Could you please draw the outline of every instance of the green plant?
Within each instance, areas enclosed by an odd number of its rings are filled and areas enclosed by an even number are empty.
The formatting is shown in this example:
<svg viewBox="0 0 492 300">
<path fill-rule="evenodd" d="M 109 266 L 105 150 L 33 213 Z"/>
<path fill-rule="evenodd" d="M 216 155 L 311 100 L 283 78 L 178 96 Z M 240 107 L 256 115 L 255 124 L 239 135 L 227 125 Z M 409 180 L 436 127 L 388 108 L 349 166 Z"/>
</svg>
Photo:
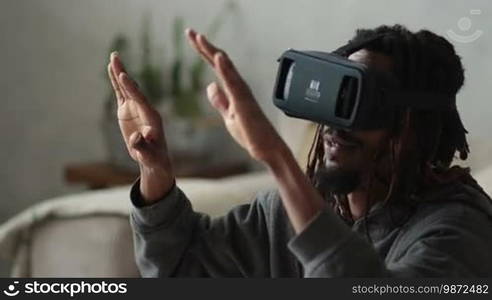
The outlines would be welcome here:
<svg viewBox="0 0 492 300">
<path fill-rule="evenodd" d="M 183 17 L 179 16 L 174 19 L 173 26 L 173 37 L 174 57 L 171 65 L 169 77 L 164 75 L 161 67 L 154 64 L 153 59 L 152 47 L 150 29 L 150 18 L 147 14 L 144 18 L 141 43 L 142 49 L 141 67 L 137 72 L 136 80 L 139 84 L 142 91 L 154 105 L 159 103 L 165 99 L 170 99 L 173 101 L 172 106 L 175 114 L 181 118 L 196 119 L 203 115 L 199 99 L 203 86 L 206 68 L 204 61 L 196 55 L 189 66 L 185 64 L 184 47 L 184 21 Z M 226 3 L 226 4 L 213 20 L 206 32 L 208 37 L 214 38 L 224 22 L 228 12 L 232 11 L 236 6 L 232 0 Z M 131 63 L 127 60 L 129 43 L 125 36 L 120 34 L 113 41 L 111 45 L 110 52 L 117 51 L 125 62 L 127 69 L 131 70 Z M 106 110 L 111 112 L 114 107 L 114 98 L 111 94 L 106 104 Z M 169 90 L 164 89 L 164 80 L 170 80 L 169 86 Z"/>
<path fill-rule="evenodd" d="M 138 74 L 137 79 L 143 92 L 148 98 L 150 102 L 156 104 L 162 101 L 164 95 L 163 78 L 162 68 L 153 64 L 152 57 L 152 48 L 150 32 L 150 17 L 146 16 L 144 19 L 144 24 L 142 34 L 142 61 L 142 66 Z"/>
<path fill-rule="evenodd" d="M 135 79 L 138 83 L 141 90 L 147 97 L 150 102 L 155 105 L 161 102 L 164 98 L 165 92 L 163 83 L 164 81 L 164 75 L 162 71 L 162 67 L 158 66 L 153 63 L 153 58 L 150 28 L 150 17 L 146 15 L 144 19 L 141 36 L 142 55 L 141 60 L 141 66 L 139 70 L 137 68 Z M 111 43 L 108 54 L 114 51 L 118 52 L 128 71 L 133 74 L 133 68 L 129 53 L 130 43 L 124 34 L 118 34 Z M 115 108 L 115 102 L 112 89 L 107 98 L 105 105 L 105 110 L 111 117 Z M 107 74 L 105 71 L 104 75 L 107 79 Z M 111 84 L 109 79 L 107 84 Z"/>
<path fill-rule="evenodd" d="M 203 83 L 206 69 L 205 62 L 200 57 L 196 56 L 185 73 L 184 42 L 183 32 L 184 30 L 184 19 L 179 16 L 174 19 L 173 30 L 174 60 L 171 69 L 171 95 L 174 102 L 174 110 L 177 116 L 188 118 L 199 118 L 202 114 L 202 110 L 200 104 L 200 94 L 203 88 Z M 235 2 L 229 0 L 220 12 L 217 15 L 213 20 L 206 33 L 209 38 L 214 38 L 223 24 L 228 13 L 236 8 Z M 184 86 L 184 76 L 187 75 L 189 79 L 188 85 Z"/>
</svg>

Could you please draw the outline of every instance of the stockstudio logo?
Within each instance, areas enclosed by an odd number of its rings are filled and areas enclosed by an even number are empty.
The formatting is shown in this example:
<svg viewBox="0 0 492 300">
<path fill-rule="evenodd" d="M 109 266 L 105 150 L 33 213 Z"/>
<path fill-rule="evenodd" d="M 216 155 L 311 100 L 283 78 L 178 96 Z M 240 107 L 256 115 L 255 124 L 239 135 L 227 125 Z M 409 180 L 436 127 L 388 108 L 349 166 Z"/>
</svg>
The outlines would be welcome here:
<svg viewBox="0 0 492 300">
<path fill-rule="evenodd" d="M 9 285 L 6 290 L 3 291 L 5 295 L 10 296 L 10 297 L 18 295 L 20 291 L 16 289 L 16 285 L 20 282 L 18 281 L 14 281 L 14 283 Z"/>
</svg>

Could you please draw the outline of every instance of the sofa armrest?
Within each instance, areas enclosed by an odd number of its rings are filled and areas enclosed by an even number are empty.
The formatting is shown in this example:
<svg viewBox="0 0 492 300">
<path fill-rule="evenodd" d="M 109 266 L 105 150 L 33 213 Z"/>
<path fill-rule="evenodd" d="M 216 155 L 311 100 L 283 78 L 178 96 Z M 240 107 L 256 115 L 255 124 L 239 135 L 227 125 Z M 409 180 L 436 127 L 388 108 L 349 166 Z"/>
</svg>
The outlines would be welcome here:
<svg viewBox="0 0 492 300">
<path fill-rule="evenodd" d="M 0 226 L 0 253 L 4 259 L 13 262 L 12 277 L 134 277 L 139 275 L 134 259 L 132 234 L 129 222 L 129 186 L 66 196 L 44 201 L 24 211 Z M 177 183 L 190 199 L 195 210 L 214 216 L 224 215 L 233 206 L 249 202 L 258 191 L 274 187 L 274 179 L 265 171 L 216 180 L 204 179 L 178 179 Z"/>
<path fill-rule="evenodd" d="M 92 215 L 76 218 L 63 218 L 50 220 L 39 225 L 33 231 L 29 255 L 31 277 L 117 277 L 139 277 L 139 272 L 135 262 L 132 235 L 127 217 L 116 215 Z"/>
</svg>

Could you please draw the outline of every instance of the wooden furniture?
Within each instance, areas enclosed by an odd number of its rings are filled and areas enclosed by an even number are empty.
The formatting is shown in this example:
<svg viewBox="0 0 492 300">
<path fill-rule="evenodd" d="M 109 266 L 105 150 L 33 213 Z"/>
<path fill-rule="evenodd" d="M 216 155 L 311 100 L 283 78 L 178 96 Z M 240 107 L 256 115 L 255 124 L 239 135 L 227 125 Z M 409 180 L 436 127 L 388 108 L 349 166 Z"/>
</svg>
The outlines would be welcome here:
<svg viewBox="0 0 492 300">
<path fill-rule="evenodd" d="M 67 183 L 78 183 L 86 184 L 91 189 L 100 189 L 114 186 L 130 184 L 136 180 L 139 174 L 136 172 L 122 169 L 114 166 L 106 162 L 90 162 L 91 163 L 68 164 L 64 170 L 64 177 Z M 200 167 L 199 164 L 183 163 L 174 165 L 174 172 L 177 177 L 221 178 L 223 177 L 245 173 L 249 170 L 247 162 L 238 162 L 236 163 L 227 163 L 215 166 L 210 166 Z"/>
</svg>

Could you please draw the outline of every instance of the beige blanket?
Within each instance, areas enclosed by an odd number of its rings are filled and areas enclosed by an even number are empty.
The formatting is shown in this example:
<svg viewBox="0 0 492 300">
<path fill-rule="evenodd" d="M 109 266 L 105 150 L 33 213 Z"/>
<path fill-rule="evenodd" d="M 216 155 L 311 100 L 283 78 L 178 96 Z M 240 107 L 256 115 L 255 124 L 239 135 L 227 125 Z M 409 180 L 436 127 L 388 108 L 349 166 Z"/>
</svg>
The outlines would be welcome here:
<svg viewBox="0 0 492 300">
<path fill-rule="evenodd" d="M 0 258 L 14 262 L 13 276 L 29 276 L 29 261 L 30 253 L 29 244 L 32 238 L 33 228 L 44 222 L 54 219 L 71 218 L 100 215 L 128 217 L 130 208 L 129 193 L 130 185 L 116 188 L 97 191 L 93 191 L 59 197 L 44 201 L 31 207 L 15 216 L 0 226 Z M 245 175 L 241 175 L 218 180 L 194 179 L 178 179 L 177 184 L 189 197 L 195 210 L 217 216 L 225 214 L 231 207 L 248 202 L 253 198 L 257 191 L 274 187 L 274 180 L 265 172 L 256 172 Z"/>
</svg>

